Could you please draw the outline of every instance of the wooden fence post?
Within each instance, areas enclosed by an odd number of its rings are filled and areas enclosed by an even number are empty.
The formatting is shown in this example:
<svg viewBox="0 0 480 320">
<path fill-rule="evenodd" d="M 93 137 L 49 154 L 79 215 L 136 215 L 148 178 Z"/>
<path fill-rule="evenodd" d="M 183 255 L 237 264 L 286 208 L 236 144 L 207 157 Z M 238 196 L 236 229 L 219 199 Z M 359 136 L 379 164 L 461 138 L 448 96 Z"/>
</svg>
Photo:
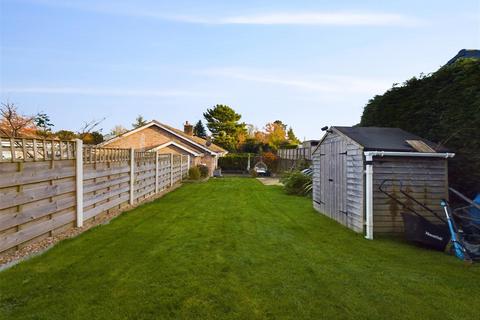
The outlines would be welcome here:
<svg viewBox="0 0 480 320">
<path fill-rule="evenodd" d="M 183 179 L 183 157 L 184 156 L 180 155 L 180 181 L 184 180 Z"/>
<path fill-rule="evenodd" d="M 133 148 L 131 148 L 130 151 L 130 197 L 129 201 L 130 205 L 134 205 L 134 191 L 135 173 L 134 169 L 135 167 L 135 161 L 134 156 L 135 158 L 135 153 Z"/>
<path fill-rule="evenodd" d="M 174 186 L 173 185 L 173 160 L 174 158 L 172 152 L 170 155 L 170 187 Z"/>
<path fill-rule="evenodd" d="M 159 191 L 159 157 L 157 152 L 155 152 L 155 193 L 158 193 Z"/>
<path fill-rule="evenodd" d="M 83 212 L 83 141 L 79 139 L 76 139 L 76 227 L 83 227 L 83 217 L 84 219 Z M 46 150 L 43 151 L 46 152 Z"/>
</svg>

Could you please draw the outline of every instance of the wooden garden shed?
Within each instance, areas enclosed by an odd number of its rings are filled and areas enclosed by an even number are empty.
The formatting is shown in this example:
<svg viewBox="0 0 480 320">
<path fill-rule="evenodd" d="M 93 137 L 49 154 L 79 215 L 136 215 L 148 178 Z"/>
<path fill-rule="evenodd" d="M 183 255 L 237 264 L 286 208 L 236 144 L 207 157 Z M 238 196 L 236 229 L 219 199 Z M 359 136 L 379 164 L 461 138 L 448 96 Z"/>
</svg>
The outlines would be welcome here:
<svg viewBox="0 0 480 320">
<path fill-rule="evenodd" d="M 401 214 L 403 207 L 379 190 L 380 184 L 385 181 L 384 187 L 402 201 L 406 201 L 409 206 L 417 207 L 401 194 L 400 189 L 406 192 L 441 214 L 440 199 L 448 197 L 448 161 L 454 154 L 436 144 L 398 128 L 362 127 L 342 127 L 337 126 L 329 128 L 317 147 L 313 152 L 313 205 L 316 210 L 357 232 L 365 232 L 367 238 L 373 239 L 373 233 L 403 233 L 403 222 Z"/>
</svg>

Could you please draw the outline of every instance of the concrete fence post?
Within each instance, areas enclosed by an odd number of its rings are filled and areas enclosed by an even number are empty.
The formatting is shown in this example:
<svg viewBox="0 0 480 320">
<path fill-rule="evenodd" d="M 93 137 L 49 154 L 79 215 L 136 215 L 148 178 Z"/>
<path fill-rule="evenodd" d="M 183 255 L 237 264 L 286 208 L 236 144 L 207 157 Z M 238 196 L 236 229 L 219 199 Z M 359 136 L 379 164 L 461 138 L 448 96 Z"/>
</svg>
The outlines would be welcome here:
<svg viewBox="0 0 480 320">
<path fill-rule="evenodd" d="M 155 155 L 155 193 L 158 193 L 159 191 L 159 157 L 157 152 Z"/>
<path fill-rule="evenodd" d="M 84 217 L 83 212 L 83 141 L 79 139 L 76 139 L 76 153 L 75 151 L 76 159 L 76 227 L 83 227 L 83 221 Z"/>
<path fill-rule="evenodd" d="M 130 205 L 134 205 L 134 194 L 135 174 L 135 153 L 133 148 L 131 148 L 130 151 L 130 197 L 129 201 Z"/>
</svg>

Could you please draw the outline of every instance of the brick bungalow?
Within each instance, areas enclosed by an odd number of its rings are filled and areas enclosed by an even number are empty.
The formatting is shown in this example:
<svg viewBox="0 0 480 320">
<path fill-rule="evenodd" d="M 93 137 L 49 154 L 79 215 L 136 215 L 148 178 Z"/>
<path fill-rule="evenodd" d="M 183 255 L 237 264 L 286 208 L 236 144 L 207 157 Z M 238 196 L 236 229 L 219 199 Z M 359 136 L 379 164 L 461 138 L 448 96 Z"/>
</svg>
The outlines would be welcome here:
<svg viewBox="0 0 480 320">
<path fill-rule="evenodd" d="M 139 128 L 130 131 L 99 144 L 100 147 L 123 148 L 132 148 L 144 151 L 156 151 L 160 154 L 180 154 L 189 156 L 191 166 L 202 165 L 206 165 L 209 169 L 211 176 L 218 163 L 218 158 L 225 155 L 227 151 L 205 139 L 193 135 L 193 126 L 186 121 L 183 131 L 177 129 L 154 120 Z"/>
</svg>

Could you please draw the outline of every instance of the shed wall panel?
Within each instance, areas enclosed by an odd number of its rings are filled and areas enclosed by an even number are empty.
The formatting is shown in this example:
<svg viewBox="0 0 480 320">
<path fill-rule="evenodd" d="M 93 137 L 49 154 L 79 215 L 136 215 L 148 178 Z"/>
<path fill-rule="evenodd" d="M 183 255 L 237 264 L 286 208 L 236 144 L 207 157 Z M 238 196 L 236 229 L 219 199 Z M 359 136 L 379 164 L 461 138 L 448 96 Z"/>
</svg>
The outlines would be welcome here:
<svg viewBox="0 0 480 320">
<path fill-rule="evenodd" d="M 387 191 L 406 204 L 435 223 L 440 223 L 433 215 L 405 197 L 400 192 L 400 188 L 442 216 L 443 214 L 440 204 L 441 199 L 448 197 L 448 178 L 447 159 L 429 158 L 383 157 L 385 158 L 374 158 L 373 174 L 374 206 L 374 233 L 403 233 L 403 221 L 401 213 L 406 210 L 400 205 L 379 190 L 380 184 L 386 179 L 391 180 L 386 182 L 384 187 Z"/>
<path fill-rule="evenodd" d="M 327 134 L 316 151 L 313 155 L 313 192 L 314 208 L 323 214 L 333 219 L 357 232 L 363 232 L 363 187 L 364 183 L 363 158 L 363 152 L 362 148 L 346 137 L 337 133 L 333 132 Z"/>
</svg>

